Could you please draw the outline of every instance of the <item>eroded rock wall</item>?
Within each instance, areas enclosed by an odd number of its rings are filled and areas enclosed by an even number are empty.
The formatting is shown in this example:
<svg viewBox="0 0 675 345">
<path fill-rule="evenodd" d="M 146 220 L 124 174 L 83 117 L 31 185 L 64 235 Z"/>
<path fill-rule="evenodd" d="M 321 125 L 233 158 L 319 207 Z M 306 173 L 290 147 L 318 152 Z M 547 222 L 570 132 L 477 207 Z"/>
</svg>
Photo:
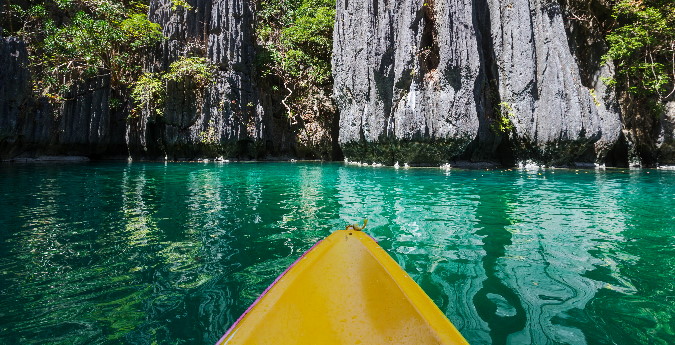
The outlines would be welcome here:
<svg viewBox="0 0 675 345">
<path fill-rule="evenodd" d="M 255 48 L 253 2 L 248 0 L 197 0 L 189 1 L 191 8 L 177 7 L 169 0 L 151 1 L 149 19 L 162 25 L 164 35 L 168 38 L 147 68 L 152 71 L 168 71 L 171 63 L 184 56 L 204 56 L 217 67 L 213 81 L 204 89 L 197 86 L 190 80 L 167 82 L 167 96 L 162 116 L 146 111 L 130 123 L 127 133 L 130 148 L 134 154 L 143 157 L 193 158 L 198 157 L 229 156 L 241 154 L 256 157 L 262 152 L 266 128 L 263 118 L 264 110 L 260 104 L 257 88 L 254 79 Z"/>
<path fill-rule="evenodd" d="M 0 159 L 32 158 L 44 155 L 84 155 L 94 157 L 124 150 L 123 129 L 124 123 L 121 115 L 110 110 L 111 89 L 108 78 L 100 78 L 84 82 L 72 88 L 65 96 L 63 101 L 55 108 L 44 99 L 35 97 L 31 89 L 31 76 L 28 66 L 28 54 L 25 44 L 17 38 L 0 38 L 0 116 Z"/>
<path fill-rule="evenodd" d="M 294 155 L 297 138 L 285 116 L 279 116 L 281 106 L 270 91 L 257 86 L 255 26 L 255 2 L 251 0 L 188 0 L 189 7 L 176 6 L 172 0 L 154 0 L 150 2 L 149 18 L 163 27 L 163 34 L 167 38 L 154 52 L 150 50 L 146 60 L 137 62 L 148 72 L 167 72 L 172 63 L 182 57 L 205 57 L 215 68 L 213 80 L 205 87 L 200 87 L 192 80 L 166 81 L 166 97 L 161 109 L 146 109 L 136 112 L 129 96 L 129 90 L 112 90 L 106 77 L 84 82 L 75 86 L 55 108 L 43 99 L 36 99 L 30 89 L 30 76 L 25 45 L 14 39 L 3 39 L 0 45 L 0 57 L 3 68 L 0 77 L 3 86 L 0 90 L 2 153 L 4 159 L 25 155 L 33 156 L 45 154 L 131 157 L 143 159 L 182 159 L 225 157 L 260 158 L 270 155 Z M 110 107 L 113 99 L 122 106 Z"/>
<path fill-rule="evenodd" d="M 24 43 L 14 38 L 0 38 L 0 81 L 0 148 L 2 148 L 2 158 L 5 158 L 12 146 L 16 145 L 20 134 L 21 118 L 25 104 L 30 93 L 30 74 L 28 70 L 28 58 L 26 48 Z"/>
<path fill-rule="evenodd" d="M 660 165 L 675 166 L 675 101 L 666 102 L 664 109 L 664 113 L 660 119 L 660 129 L 657 138 L 656 143 L 658 150 L 658 162 Z"/>
<path fill-rule="evenodd" d="M 339 0 L 334 45 L 335 96 L 341 112 L 340 141 L 348 159 L 390 163 L 398 159 L 408 162 L 438 163 L 459 159 L 503 160 L 500 141 L 507 142 L 515 159 L 556 165 L 573 163 L 579 160 L 601 160 L 620 135 L 619 116 L 612 93 L 601 86 L 585 86 L 566 31 L 562 7 L 557 1 L 527 0 L 502 1 L 492 0 L 401 1 L 397 2 L 374 0 L 359 2 Z M 595 81 L 612 70 L 596 70 Z M 410 146 L 419 149 L 411 154 Z"/>
<path fill-rule="evenodd" d="M 339 110 L 339 142 L 348 159 L 366 162 L 434 164 L 464 160 L 511 164 L 520 159 L 559 166 L 580 163 L 637 164 L 675 164 L 672 102 L 665 105 L 662 117 L 651 116 L 638 101 L 605 85 L 601 80 L 614 77 L 613 65 L 603 65 L 600 58 L 606 49 L 600 28 L 611 11 L 609 1 L 549 0 L 401 0 L 338 0 L 333 53 L 334 97 Z M 147 71 L 162 72 L 182 56 L 203 56 L 216 66 L 215 79 L 205 88 L 198 88 L 192 81 L 168 82 L 166 102 L 161 116 L 149 111 L 131 115 L 124 96 L 115 93 L 106 78 L 87 81 L 73 88 L 56 108 L 32 94 L 26 46 L 15 38 L 0 38 L 0 158 L 45 155 L 132 156 L 142 158 L 189 158 L 225 156 L 257 159 L 267 155 L 294 155 L 298 139 L 280 104 L 278 94 L 256 76 L 255 0 L 188 0 L 191 10 L 175 6 L 171 0 L 152 0 L 149 17 L 163 26 L 167 40 L 142 64 Z M 110 107 L 112 100 L 123 105 Z"/>
<path fill-rule="evenodd" d="M 480 64 L 471 3 L 459 1 L 390 1 L 383 0 L 357 1 L 338 0 L 336 24 L 334 34 L 334 93 L 340 112 L 340 128 L 339 141 L 347 158 L 361 161 L 421 163 L 443 162 L 461 153 L 474 139 L 479 126 L 476 91 L 481 85 L 477 83 L 480 73 Z"/>
<path fill-rule="evenodd" d="M 490 4 L 492 34 L 499 74 L 499 92 L 501 101 L 514 127 L 513 139 L 518 156 L 553 164 L 566 163 L 580 156 L 602 137 L 601 121 L 596 104 L 602 102 L 582 85 L 578 66 L 569 48 L 560 5 L 556 2 L 533 0 L 516 0 L 508 2 L 492 0 Z"/>
</svg>

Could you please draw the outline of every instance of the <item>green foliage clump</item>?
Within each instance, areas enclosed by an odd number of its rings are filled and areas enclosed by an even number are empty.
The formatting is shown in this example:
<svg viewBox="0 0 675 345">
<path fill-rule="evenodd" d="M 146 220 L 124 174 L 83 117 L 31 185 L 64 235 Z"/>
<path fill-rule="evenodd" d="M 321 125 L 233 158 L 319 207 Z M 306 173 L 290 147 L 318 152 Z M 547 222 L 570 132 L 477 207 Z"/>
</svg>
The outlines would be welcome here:
<svg viewBox="0 0 675 345">
<path fill-rule="evenodd" d="M 315 83 L 320 84 L 328 82 L 331 77 L 330 63 L 332 48 L 332 35 L 335 13 L 334 4 L 327 2 L 314 10 L 308 6 L 314 2 L 303 3 L 292 26 L 282 29 L 281 41 L 282 49 L 287 50 L 280 61 L 284 70 L 293 76 L 308 79 Z"/>
<path fill-rule="evenodd" d="M 183 57 L 171 64 L 167 73 L 163 75 L 163 78 L 167 80 L 178 81 L 189 79 L 193 81 L 197 86 L 198 88 L 202 88 L 212 81 L 214 73 L 214 65 L 209 63 L 206 58 L 200 57 Z"/>
<path fill-rule="evenodd" d="M 167 81 L 179 82 L 190 81 L 194 86 L 195 90 L 201 90 L 214 80 L 215 66 L 202 57 L 182 57 L 171 64 L 168 71 L 164 73 L 153 73 L 147 72 L 141 75 L 133 85 L 131 93 L 132 97 L 140 108 L 147 111 L 153 112 L 157 115 L 162 115 L 164 102 L 166 98 L 167 89 L 166 87 Z M 131 115 L 133 116 L 137 115 L 137 110 Z"/>
<path fill-rule="evenodd" d="M 597 94 L 594 88 L 592 88 L 588 90 L 594 103 L 597 107 L 599 107 L 603 104 L 598 100 Z"/>
<path fill-rule="evenodd" d="M 194 8 L 185 0 L 172 0 L 172 5 L 171 7 L 173 11 L 177 11 L 178 9 L 183 8 L 186 10 L 193 10 Z"/>
<path fill-rule="evenodd" d="M 156 73 L 143 73 L 134 84 L 132 88 L 131 95 L 136 102 L 142 109 L 150 111 L 155 111 L 158 115 L 162 115 L 162 106 L 164 101 L 165 89 L 166 91 L 165 84 L 160 75 Z M 135 113 L 131 115 L 137 115 Z"/>
<path fill-rule="evenodd" d="M 136 81 L 141 74 L 141 67 L 139 63 L 147 52 L 147 48 L 152 46 L 163 39 L 160 25 L 150 22 L 147 17 L 147 5 L 141 1 L 83 0 L 44 0 L 32 1 L 25 5 L 10 5 L 5 8 L 5 20 L 4 26 L 8 34 L 21 37 L 27 44 L 32 72 L 34 73 L 34 91 L 40 95 L 46 96 L 55 102 L 60 102 L 73 85 L 87 79 L 106 76 L 110 78 L 111 86 L 119 91 Z"/>
<path fill-rule="evenodd" d="M 331 157 L 331 128 L 335 119 L 335 108 L 330 96 L 333 83 L 331 72 L 332 40 L 335 15 L 335 0 L 258 0 L 256 9 L 258 17 L 256 29 L 258 48 L 258 69 L 264 80 L 274 92 L 276 97 L 283 97 L 281 101 L 290 125 L 296 130 L 298 144 L 321 157 Z"/>
<path fill-rule="evenodd" d="M 510 103 L 506 102 L 500 102 L 495 110 L 497 116 L 496 120 L 492 124 L 492 130 L 497 133 L 508 133 L 513 131 L 514 127 L 512 119 L 516 117 L 515 111 Z"/>
<path fill-rule="evenodd" d="M 291 94 L 296 93 L 288 99 L 287 107 L 289 112 L 302 107 L 297 101 L 301 102 L 302 96 L 318 88 L 330 86 L 332 82 L 331 72 L 332 36 L 335 14 L 335 0 L 291 0 L 287 1 L 261 0 L 259 4 L 258 13 L 259 20 L 256 30 L 261 48 L 260 57 L 260 66 L 263 74 L 276 76 L 280 79 L 283 87 Z"/>
<path fill-rule="evenodd" d="M 616 22 L 616 27 L 606 38 L 610 48 L 603 58 L 607 61 L 612 60 L 617 61 L 617 80 L 607 80 L 608 85 L 617 84 L 625 88 L 628 92 L 646 97 L 655 97 L 662 101 L 672 95 L 675 91 L 673 84 L 675 76 L 675 1 L 669 0 L 620 0 L 613 8 L 613 17 Z"/>
</svg>

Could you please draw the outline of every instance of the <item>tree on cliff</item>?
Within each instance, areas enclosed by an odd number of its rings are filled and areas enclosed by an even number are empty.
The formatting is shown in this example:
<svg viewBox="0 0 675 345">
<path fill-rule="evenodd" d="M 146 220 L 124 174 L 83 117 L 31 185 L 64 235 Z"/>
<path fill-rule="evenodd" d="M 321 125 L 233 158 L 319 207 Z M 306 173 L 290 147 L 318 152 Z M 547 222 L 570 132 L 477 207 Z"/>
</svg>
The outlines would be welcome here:
<svg viewBox="0 0 675 345">
<path fill-rule="evenodd" d="M 256 29 L 259 47 L 259 68 L 261 73 L 272 85 L 271 89 L 281 91 L 286 114 L 291 124 L 299 128 L 299 141 L 314 150 L 322 151 L 320 155 L 330 157 L 331 145 L 331 131 L 336 111 L 331 99 L 333 79 L 331 75 L 332 39 L 335 16 L 335 0 L 259 0 L 256 5 L 258 21 Z"/>
<path fill-rule="evenodd" d="M 149 21 L 147 17 L 147 1 L 77 0 L 44 0 L 40 1 L 11 1 L 3 6 L 3 26 L 5 35 L 17 36 L 26 42 L 29 53 L 30 67 L 33 74 L 33 90 L 40 96 L 46 96 L 53 103 L 61 103 L 74 85 L 84 80 L 95 78 L 108 78 L 111 86 L 117 94 L 125 94 L 130 86 L 136 82 L 141 75 L 142 69 L 141 62 L 155 44 L 163 39 L 160 26 Z M 115 106 L 116 101 L 112 101 L 110 106 Z"/>
<path fill-rule="evenodd" d="M 606 37 L 610 49 L 605 56 L 607 60 L 611 59 L 617 61 L 618 79 L 609 83 L 618 83 L 627 91 L 645 97 L 655 97 L 662 102 L 675 94 L 675 32 L 675 1 L 669 0 L 621 0 L 613 6 L 613 17 L 616 22 L 616 27 Z"/>
</svg>

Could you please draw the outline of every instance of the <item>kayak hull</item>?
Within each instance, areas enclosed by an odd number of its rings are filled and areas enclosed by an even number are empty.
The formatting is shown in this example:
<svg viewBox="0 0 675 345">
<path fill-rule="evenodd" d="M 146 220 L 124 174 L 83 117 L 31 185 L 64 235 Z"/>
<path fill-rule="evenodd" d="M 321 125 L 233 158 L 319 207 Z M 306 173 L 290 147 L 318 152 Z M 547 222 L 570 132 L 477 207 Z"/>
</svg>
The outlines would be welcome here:
<svg viewBox="0 0 675 345">
<path fill-rule="evenodd" d="M 338 230 L 317 244 L 278 278 L 220 340 L 218 344 L 447 344 L 467 344 L 467 342 L 438 308 L 420 288 L 375 241 L 363 232 L 350 230 Z"/>
</svg>

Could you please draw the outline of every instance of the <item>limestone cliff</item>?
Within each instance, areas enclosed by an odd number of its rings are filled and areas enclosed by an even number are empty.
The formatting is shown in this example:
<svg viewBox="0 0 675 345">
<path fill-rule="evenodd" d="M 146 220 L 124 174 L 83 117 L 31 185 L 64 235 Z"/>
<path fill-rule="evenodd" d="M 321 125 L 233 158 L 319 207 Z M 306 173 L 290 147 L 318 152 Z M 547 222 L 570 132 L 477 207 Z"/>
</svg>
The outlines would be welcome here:
<svg viewBox="0 0 675 345">
<path fill-rule="evenodd" d="M 490 0 L 491 29 L 498 72 L 499 93 L 502 104 L 508 108 L 508 116 L 514 127 L 513 136 L 514 146 L 519 157 L 525 159 L 533 159 L 542 163 L 561 164 L 573 162 L 581 157 L 586 151 L 594 149 L 594 144 L 601 140 L 610 141 L 609 146 L 619 137 L 618 113 L 607 112 L 604 99 L 582 84 L 582 77 L 577 63 L 570 49 L 561 6 L 557 2 L 532 0 L 516 0 L 508 3 Z M 599 108 L 603 110 L 604 117 L 600 116 Z"/>
<path fill-rule="evenodd" d="M 596 87 L 583 85 L 580 69 L 570 47 L 561 5 L 555 1 L 517 0 L 507 2 L 492 0 L 419 1 L 411 0 L 397 2 L 371 0 L 362 2 L 339 1 L 334 44 L 335 96 L 341 111 L 340 140 L 349 159 L 387 162 L 396 161 L 433 163 L 461 159 L 504 160 L 501 140 L 520 161 L 529 159 L 548 164 L 567 164 L 580 160 L 601 161 L 620 136 L 619 117 L 613 96 L 598 82 L 602 74 L 612 73 L 610 69 L 594 70 Z M 419 147 L 418 151 L 410 153 L 410 147 Z"/>
<path fill-rule="evenodd" d="M 675 101 L 671 101 L 666 104 L 664 114 L 660 119 L 659 130 L 656 142 L 658 155 L 658 163 L 666 165 L 675 165 Z"/>
<path fill-rule="evenodd" d="M 481 67 L 471 4 L 453 1 L 395 1 L 373 0 L 369 1 L 338 1 L 334 43 L 333 65 L 335 82 L 334 87 L 335 98 L 340 109 L 340 142 L 347 157 L 354 160 L 377 161 L 392 164 L 397 161 L 409 163 L 441 163 L 463 152 L 475 137 L 479 127 L 479 117 L 483 112 L 476 97 L 482 87 L 480 77 Z"/>
<path fill-rule="evenodd" d="M 0 159 L 8 159 L 18 157 L 31 157 L 45 155 L 82 155 L 95 157 L 124 150 L 123 136 L 124 122 L 119 114 L 111 110 L 109 105 L 111 93 L 108 79 L 104 77 L 84 82 L 73 88 L 66 94 L 62 103 L 56 109 L 44 99 L 36 99 L 32 94 L 27 52 L 25 44 L 14 38 L 0 38 L 0 85 Z"/>
<path fill-rule="evenodd" d="M 254 77 L 255 50 L 253 4 L 248 0 L 209 1 L 205 0 L 190 1 L 191 8 L 175 7 L 170 0 L 151 1 L 149 19 L 162 25 L 164 35 L 168 38 L 162 45 L 149 69 L 155 71 L 167 71 L 170 64 L 182 56 L 206 56 L 209 62 L 217 65 L 217 71 L 212 84 L 204 90 L 197 89 L 190 81 L 180 82 L 168 81 L 166 103 L 160 117 L 146 111 L 139 118 L 131 120 L 127 133 L 130 149 L 136 155 L 149 157 L 166 156 L 170 158 L 225 155 L 230 156 L 241 154 L 256 158 L 260 155 L 272 124 L 265 119 Z"/>
<path fill-rule="evenodd" d="M 14 38 L 0 38 L 0 82 L 0 116 L 0 141 L 3 154 L 9 150 L 19 140 L 20 123 L 24 105 L 30 93 L 30 74 L 28 70 L 28 58 L 26 49 L 24 43 Z"/>
<path fill-rule="evenodd" d="M 144 61 L 138 61 L 146 71 L 157 72 L 167 71 L 170 64 L 182 56 L 204 56 L 217 68 L 213 80 L 206 88 L 199 88 L 190 80 L 166 81 L 166 99 L 160 113 L 149 109 L 136 113 L 130 112 L 132 105 L 128 94 L 114 95 L 106 77 L 84 81 L 70 90 L 64 101 L 55 108 L 43 99 L 36 99 L 31 92 L 27 53 L 23 43 L 13 38 L 4 38 L 0 44 L 0 62 L 3 67 L 0 77 L 0 124 L 2 159 L 8 159 L 22 156 L 57 155 L 116 156 L 146 159 L 216 157 L 260 158 L 264 155 L 292 154 L 295 138 L 286 121 L 276 116 L 274 100 L 270 99 L 269 90 L 262 90 L 256 85 L 254 19 L 254 3 L 250 0 L 189 0 L 189 8 L 177 6 L 170 0 L 150 0 L 149 18 L 162 25 L 166 40 Z M 112 98 L 123 104 L 118 106 L 110 102 Z"/>
<path fill-rule="evenodd" d="M 339 110 L 339 133 L 332 131 L 348 159 L 367 162 L 434 165 L 458 161 L 488 162 L 507 164 L 529 160 L 551 165 L 590 164 L 626 165 L 630 162 L 644 165 L 675 164 L 674 102 L 665 103 L 663 117 L 647 116 L 640 102 L 605 85 L 602 80 L 614 76 L 614 66 L 602 64 L 600 58 L 607 48 L 603 39 L 611 3 L 605 0 L 509 0 L 369 0 L 359 1 L 337 0 L 333 55 L 334 98 Z M 0 39 L 0 159 L 44 155 L 84 155 L 92 157 L 129 156 L 150 159 L 167 158 L 293 156 L 299 154 L 297 130 L 283 114 L 282 91 L 274 90 L 261 78 L 256 66 L 255 0 L 189 0 L 190 9 L 178 6 L 172 0 L 151 0 L 148 17 L 161 25 L 167 39 L 140 64 L 148 71 L 163 72 L 181 56 L 201 56 L 217 67 L 214 79 L 204 88 L 188 80 L 166 81 L 167 96 L 160 112 L 151 111 L 133 112 L 127 90 L 113 90 L 106 76 L 82 82 L 71 89 L 61 103 L 52 104 L 33 95 L 26 45 L 14 37 Z"/>
</svg>

